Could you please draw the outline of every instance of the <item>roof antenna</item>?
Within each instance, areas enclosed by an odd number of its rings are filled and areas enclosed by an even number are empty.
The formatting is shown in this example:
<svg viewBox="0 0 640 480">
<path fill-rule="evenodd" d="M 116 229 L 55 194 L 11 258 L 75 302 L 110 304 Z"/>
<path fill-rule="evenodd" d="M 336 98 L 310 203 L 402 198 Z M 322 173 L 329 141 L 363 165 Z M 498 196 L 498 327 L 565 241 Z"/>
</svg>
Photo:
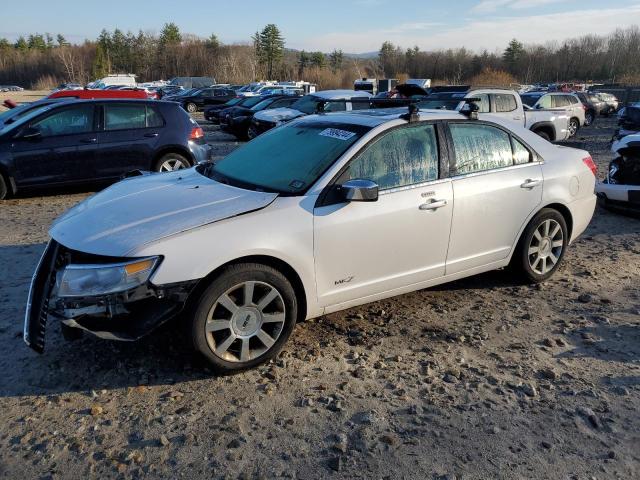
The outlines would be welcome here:
<svg viewBox="0 0 640 480">
<path fill-rule="evenodd" d="M 419 121 L 419 110 L 418 106 L 414 103 L 410 103 L 408 106 L 408 112 L 404 114 L 400 115 L 400 118 L 406 120 L 410 123 Z"/>
</svg>

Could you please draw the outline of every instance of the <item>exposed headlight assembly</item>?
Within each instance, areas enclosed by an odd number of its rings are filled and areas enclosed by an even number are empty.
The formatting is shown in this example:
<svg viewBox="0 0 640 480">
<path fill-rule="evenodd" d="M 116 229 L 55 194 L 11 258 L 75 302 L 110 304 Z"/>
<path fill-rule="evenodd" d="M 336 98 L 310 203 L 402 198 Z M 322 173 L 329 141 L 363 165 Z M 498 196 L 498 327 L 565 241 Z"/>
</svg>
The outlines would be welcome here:
<svg viewBox="0 0 640 480">
<path fill-rule="evenodd" d="M 76 264 L 70 264 L 56 277 L 57 297 L 82 297 L 103 295 L 122 292 L 144 284 L 149 278 L 159 261 L 159 257 L 150 257 L 142 259 L 137 259 L 130 262 L 114 264 L 92 264 L 88 265 Z"/>
</svg>

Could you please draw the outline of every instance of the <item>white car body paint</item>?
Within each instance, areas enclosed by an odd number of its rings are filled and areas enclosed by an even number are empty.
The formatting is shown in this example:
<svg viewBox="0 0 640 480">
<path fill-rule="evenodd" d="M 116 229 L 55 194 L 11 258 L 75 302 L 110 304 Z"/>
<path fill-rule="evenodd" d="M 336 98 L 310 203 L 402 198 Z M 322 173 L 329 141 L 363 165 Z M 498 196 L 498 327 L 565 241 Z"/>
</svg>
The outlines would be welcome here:
<svg viewBox="0 0 640 480">
<path fill-rule="evenodd" d="M 540 157 L 533 163 L 503 168 L 466 176 L 443 179 L 381 192 L 378 202 L 355 202 L 316 208 L 318 196 L 350 159 L 376 136 L 392 127 L 406 124 L 395 110 L 384 112 L 327 114 L 326 118 L 344 124 L 368 125 L 373 128 L 349 148 L 303 196 L 278 196 L 228 187 L 201 176 L 193 169 L 151 180 L 141 178 L 128 180 L 94 196 L 62 217 L 51 230 L 51 235 L 61 243 L 73 248 L 91 245 L 92 252 L 106 255 L 127 252 L 127 256 L 140 257 L 160 255 L 164 258 L 150 280 L 158 286 L 202 278 L 229 262 L 256 256 L 273 257 L 288 264 L 298 274 L 305 292 L 308 318 L 506 266 L 510 260 L 521 233 L 535 213 L 549 204 L 561 204 L 572 216 L 571 242 L 587 227 L 595 207 L 594 176 L 581 159 L 590 156 L 587 152 L 553 145 L 524 128 L 490 115 L 480 115 L 480 120 L 493 122 L 511 131 L 531 147 Z M 467 119 L 463 115 L 453 112 L 428 110 L 420 112 L 420 120 L 427 121 Z M 85 243 L 87 222 L 96 234 L 113 231 L 117 233 L 100 237 L 99 243 Z M 430 199 L 443 201 L 441 208 L 429 210 L 419 208 Z M 541 181 L 534 189 L 520 188 L 521 184 L 533 178 Z M 154 220 L 145 223 L 144 211 L 149 209 Z M 117 214 L 101 217 L 112 205 Z M 126 225 L 133 220 L 142 222 L 130 230 Z M 184 185 L 197 185 L 197 194 Z M 230 198 L 235 201 L 215 203 Z"/>
</svg>

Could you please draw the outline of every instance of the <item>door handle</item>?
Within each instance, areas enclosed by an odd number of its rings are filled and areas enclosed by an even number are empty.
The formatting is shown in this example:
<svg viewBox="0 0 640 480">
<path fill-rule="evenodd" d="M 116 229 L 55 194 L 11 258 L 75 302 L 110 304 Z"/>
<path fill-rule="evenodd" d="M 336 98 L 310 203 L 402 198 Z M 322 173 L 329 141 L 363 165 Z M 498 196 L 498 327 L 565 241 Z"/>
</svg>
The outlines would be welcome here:
<svg viewBox="0 0 640 480">
<path fill-rule="evenodd" d="M 151 138 L 158 137 L 159 134 L 155 132 L 149 132 L 151 133 L 146 133 L 145 132 L 144 137 Z"/>
<path fill-rule="evenodd" d="M 97 138 L 84 138 L 86 139 L 81 139 L 80 142 L 83 143 L 88 144 L 92 143 L 96 143 L 97 142 Z"/>
<path fill-rule="evenodd" d="M 539 185 L 542 182 L 539 180 L 531 179 L 527 179 L 519 186 L 522 188 L 527 189 L 531 189 Z"/>
<path fill-rule="evenodd" d="M 421 210 L 436 210 L 447 205 L 447 200 L 440 200 L 432 199 L 431 201 L 420 205 L 419 208 Z"/>
</svg>

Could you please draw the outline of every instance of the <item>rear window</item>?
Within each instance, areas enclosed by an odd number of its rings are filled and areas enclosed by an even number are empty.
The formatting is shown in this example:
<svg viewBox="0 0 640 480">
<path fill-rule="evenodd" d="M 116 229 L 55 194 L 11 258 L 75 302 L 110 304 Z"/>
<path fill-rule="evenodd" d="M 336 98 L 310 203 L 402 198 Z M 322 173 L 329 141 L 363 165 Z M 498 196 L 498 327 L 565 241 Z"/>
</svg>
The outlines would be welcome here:
<svg viewBox="0 0 640 480">
<path fill-rule="evenodd" d="M 522 102 L 526 105 L 533 108 L 537 101 L 541 98 L 540 96 L 526 95 L 522 95 L 521 98 Z"/>
<path fill-rule="evenodd" d="M 106 104 L 104 113 L 105 123 L 105 130 L 110 131 L 132 129 L 137 129 L 151 127 L 161 127 L 164 123 L 162 117 L 156 109 L 145 105 L 125 104 Z"/>
</svg>

